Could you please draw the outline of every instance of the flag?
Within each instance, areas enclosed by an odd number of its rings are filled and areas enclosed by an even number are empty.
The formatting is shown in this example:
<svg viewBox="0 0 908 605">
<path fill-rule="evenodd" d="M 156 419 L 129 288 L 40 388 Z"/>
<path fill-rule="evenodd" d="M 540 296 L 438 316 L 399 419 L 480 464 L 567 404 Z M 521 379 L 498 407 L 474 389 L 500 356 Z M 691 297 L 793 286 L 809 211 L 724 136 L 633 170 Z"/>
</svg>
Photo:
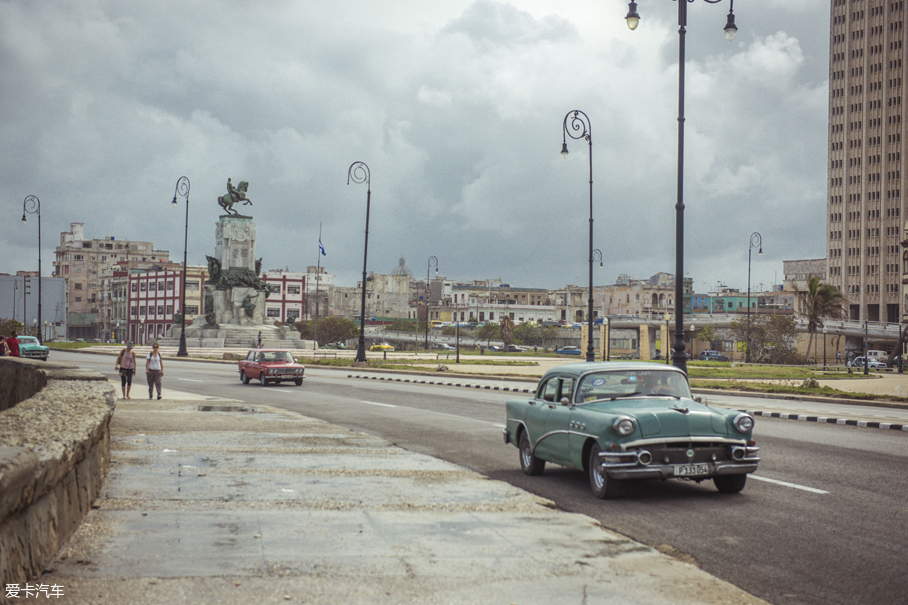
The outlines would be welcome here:
<svg viewBox="0 0 908 605">
<path fill-rule="evenodd" d="M 321 241 L 321 237 L 319 237 L 319 242 L 318 244 L 322 255 L 325 256 L 326 256 L 326 252 L 324 246 L 323 246 Z"/>
</svg>

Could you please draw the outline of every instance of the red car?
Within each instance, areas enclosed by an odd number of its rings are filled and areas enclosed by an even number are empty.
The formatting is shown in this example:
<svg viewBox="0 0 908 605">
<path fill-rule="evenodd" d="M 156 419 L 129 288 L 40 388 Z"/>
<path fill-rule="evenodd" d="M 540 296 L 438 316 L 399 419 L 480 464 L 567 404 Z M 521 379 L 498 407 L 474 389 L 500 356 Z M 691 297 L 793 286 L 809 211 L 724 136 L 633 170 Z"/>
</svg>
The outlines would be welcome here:
<svg viewBox="0 0 908 605">
<path fill-rule="evenodd" d="M 289 351 L 273 349 L 259 349 L 249 351 L 246 358 L 239 361 L 239 374 L 243 384 L 249 384 L 250 380 L 258 379 L 263 387 L 269 382 L 294 381 L 297 386 L 301 386 L 304 378 L 305 367 L 297 363 Z"/>
</svg>

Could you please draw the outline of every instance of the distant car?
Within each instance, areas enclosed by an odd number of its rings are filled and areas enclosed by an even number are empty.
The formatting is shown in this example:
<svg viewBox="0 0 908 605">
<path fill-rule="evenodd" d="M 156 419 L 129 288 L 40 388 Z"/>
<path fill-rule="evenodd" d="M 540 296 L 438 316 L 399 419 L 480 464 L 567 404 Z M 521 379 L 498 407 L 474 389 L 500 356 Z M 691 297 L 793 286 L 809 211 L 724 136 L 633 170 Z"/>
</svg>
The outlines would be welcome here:
<svg viewBox="0 0 908 605">
<path fill-rule="evenodd" d="M 334 341 L 320 348 L 327 349 L 346 349 L 346 344 L 342 341 Z"/>
<path fill-rule="evenodd" d="M 555 354 L 568 355 L 578 355 L 578 356 L 582 354 L 582 350 L 578 347 L 574 346 L 565 346 L 555 350 Z"/>
<path fill-rule="evenodd" d="M 17 336 L 19 347 L 20 358 L 25 358 L 47 360 L 49 353 L 49 348 L 41 344 L 35 336 Z"/>
<path fill-rule="evenodd" d="M 524 347 L 512 344 L 508 346 L 508 352 L 527 352 L 527 349 Z"/>
<path fill-rule="evenodd" d="M 446 343 L 436 343 L 432 345 L 432 348 L 437 350 L 452 351 L 456 348 Z"/>
<path fill-rule="evenodd" d="M 380 352 L 385 351 L 393 351 L 395 350 L 393 346 L 387 343 L 375 343 L 370 347 L 370 351 L 376 351 Z"/>
<path fill-rule="evenodd" d="M 249 351 L 246 358 L 238 362 L 238 369 L 242 383 L 247 385 L 251 380 L 258 379 L 262 387 L 269 382 L 279 383 L 283 381 L 293 381 L 298 387 L 303 384 L 305 369 L 303 365 L 297 363 L 289 351 L 277 349 L 258 349 Z"/>
<path fill-rule="evenodd" d="M 700 355 L 700 360 L 709 361 L 729 362 L 730 361 L 729 357 L 723 354 L 716 351 L 706 351 Z"/>
<path fill-rule="evenodd" d="M 620 496 L 625 486 L 642 479 L 682 479 L 699 482 L 711 479 L 720 493 L 738 493 L 745 487 L 747 475 L 757 470 L 760 457 L 752 435 L 755 420 L 749 413 L 703 404 L 692 398 L 687 377 L 684 372 L 672 366 L 642 362 L 597 362 L 567 364 L 548 369 L 539 382 L 534 396 L 508 400 L 506 404 L 506 428 L 502 429 L 505 442 L 518 447 L 520 464 L 525 475 L 542 475 L 547 462 L 587 472 L 593 494 L 600 499 Z"/>
<path fill-rule="evenodd" d="M 864 367 L 864 356 L 855 357 L 855 358 L 847 364 L 849 367 L 860 368 Z M 875 359 L 868 359 L 867 366 L 869 368 L 879 369 L 880 368 L 885 368 L 888 366 L 883 362 L 879 361 Z"/>
<path fill-rule="evenodd" d="M 502 352 L 503 350 L 504 349 L 500 346 L 496 345 L 490 345 L 488 346 L 483 346 L 482 345 L 481 350 L 485 351 L 496 352 Z"/>
</svg>

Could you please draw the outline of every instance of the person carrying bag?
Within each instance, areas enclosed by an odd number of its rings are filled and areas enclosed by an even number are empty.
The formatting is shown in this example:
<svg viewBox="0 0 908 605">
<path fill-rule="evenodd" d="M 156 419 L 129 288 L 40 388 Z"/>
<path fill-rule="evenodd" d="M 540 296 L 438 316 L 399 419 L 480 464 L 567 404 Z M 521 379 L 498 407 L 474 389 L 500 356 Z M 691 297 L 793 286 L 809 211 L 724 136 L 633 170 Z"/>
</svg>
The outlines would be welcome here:
<svg viewBox="0 0 908 605">
<path fill-rule="evenodd" d="M 136 369 L 136 360 L 132 342 L 127 344 L 126 348 L 122 350 L 117 358 L 114 369 L 118 370 L 121 377 L 121 386 L 123 395 L 123 399 L 130 399 L 130 394 L 132 383 L 132 379 Z"/>
</svg>

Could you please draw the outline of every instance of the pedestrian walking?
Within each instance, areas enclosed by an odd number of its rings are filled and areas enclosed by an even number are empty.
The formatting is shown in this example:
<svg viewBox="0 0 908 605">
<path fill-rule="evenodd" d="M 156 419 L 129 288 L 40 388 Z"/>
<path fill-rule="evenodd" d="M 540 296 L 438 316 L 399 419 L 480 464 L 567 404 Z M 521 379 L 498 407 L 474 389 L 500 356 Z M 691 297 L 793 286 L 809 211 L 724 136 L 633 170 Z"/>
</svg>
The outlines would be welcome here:
<svg viewBox="0 0 908 605">
<path fill-rule="evenodd" d="M 11 332 L 11 336 L 7 337 L 5 342 L 9 352 L 8 354 L 13 357 L 20 357 L 19 348 L 16 330 Z"/>
<path fill-rule="evenodd" d="M 136 369 L 136 359 L 132 343 L 127 343 L 126 348 L 121 351 L 115 363 L 115 370 L 118 370 L 121 377 L 121 384 L 123 399 L 130 399 L 130 393 L 132 384 L 132 380 Z"/>
<path fill-rule="evenodd" d="M 163 369 L 162 358 L 159 352 L 159 343 L 154 343 L 152 347 L 152 352 L 148 354 L 146 361 L 146 375 L 149 391 L 149 399 L 152 399 L 154 387 L 157 391 L 157 398 L 159 401 L 162 397 L 161 393 L 162 387 Z"/>
<path fill-rule="evenodd" d="M 836 361 L 837 365 L 841 363 L 841 351 L 837 351 L 836 357 Z"/>
<path fill-rule="evenodd" d="M 255 348 L 261 349 L 262 347 L 262 335 L 261 330 L 258 334 L 257 341 L 257 347 Z"/>
</svg>

